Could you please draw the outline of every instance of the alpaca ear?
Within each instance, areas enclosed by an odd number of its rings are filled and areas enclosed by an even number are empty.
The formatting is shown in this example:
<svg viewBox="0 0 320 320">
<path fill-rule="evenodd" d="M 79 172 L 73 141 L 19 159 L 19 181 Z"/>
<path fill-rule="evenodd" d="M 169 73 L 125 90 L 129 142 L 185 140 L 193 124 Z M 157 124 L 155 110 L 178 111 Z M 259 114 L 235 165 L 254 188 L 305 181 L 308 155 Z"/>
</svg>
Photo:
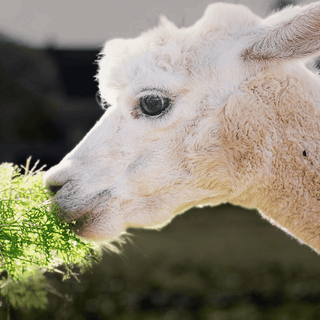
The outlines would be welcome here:
<svg viewBox="0 0 320 320">
<path fill-rule="evenodd" d="M 247 61 L 269 61 L 299 59 L 310 57 L 320 54 L 320 2 L 302 8 L 296 7 L 277 13 L 277 23 L 271 26 L 267 26 L 263 29 L 258 37 L 253 44 L 244 50 L 242 57 Z"/>
</svg>

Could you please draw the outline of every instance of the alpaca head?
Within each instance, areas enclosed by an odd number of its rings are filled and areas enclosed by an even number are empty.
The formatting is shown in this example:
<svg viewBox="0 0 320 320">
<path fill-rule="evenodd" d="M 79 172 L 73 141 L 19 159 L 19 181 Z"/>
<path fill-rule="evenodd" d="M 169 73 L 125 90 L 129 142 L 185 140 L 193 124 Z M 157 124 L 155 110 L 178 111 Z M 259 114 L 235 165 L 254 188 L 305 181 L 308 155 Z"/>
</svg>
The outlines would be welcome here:
<svg viewBox="0 0 320 320">
<path fill-rule="evenodd" d="M 159 26 L 135 39 L 117 39 L 107 42 L 101 54 L 97 78 L 102 101 L 111 105 L 99 121 L 72 152 L 67 155 L 61 162 L 46 173 L 45 180 L 50 190 L 59 189 L 54 198 L 59 210 L 59 216 L 66 221 L 76 220 L 75 230 L 80 235 L 96 239 L 113 239 L 130 227 L 158 227 L 167 223 L 176 215 L 193 206 L 214 205 L 231 200 L 237 194 L 241 193 L 253 177 L 249 175 L 243 176 L 236 170 L 232 148 L 225 148 L 223 129 L 224 109 L 230 98 L 240 94 L 239 85 L 265 68 L 272 68 L 288 61 L 305 57 L 305 52 L 286 52 L 285 32 L 290 28 L 289 21 L 301 12 L 300 8 L 264 21 L 242 6 L 217 3 L 208 7 L 203 17 L 192 27 L 179 29 L 163 17 Z M 283 49 L 276 50 L 274 44 L 283 41 Z M 308 54 L 318 50 L 308 47 Z M 278 33 L 272 33 L 273 28 L 280 28 Z"/>
</svg>

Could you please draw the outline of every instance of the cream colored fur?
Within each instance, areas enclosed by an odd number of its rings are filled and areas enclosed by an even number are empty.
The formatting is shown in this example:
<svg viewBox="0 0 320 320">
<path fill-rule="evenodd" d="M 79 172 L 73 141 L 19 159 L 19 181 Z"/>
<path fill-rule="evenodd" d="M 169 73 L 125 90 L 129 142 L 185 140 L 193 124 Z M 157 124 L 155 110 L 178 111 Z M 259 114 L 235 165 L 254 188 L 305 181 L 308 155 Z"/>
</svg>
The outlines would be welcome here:
<svg viewBox="0 0 320 320">
<path fill-rule="evenodd" d="M 217 3 L 208 7 L 203 17 L 192 27 L 179 29 L 163 17 L 158 27 L 145 33 L 135 39 L 117 39 L 107 42 L 99 61 L 98 81 L 102 99 L 112 105 L 79 145 L 58 164 L 46 173 L 45 179 L 47 186 L 62 186 L 53 200 L 59 205 L 59 215 L 67 221 L 77 220 L 76 230 L 80 235 L 96 239 L 115 239 L 129 227 L 158 227 L 166 224 L 176 215 L 194 206 L 215 205 L 226 202 L 251 208 L 258 208 L 263 216 L 279 227 L 315 249 L 320 251 L 320 83 L 318 77 L 304 66 L 305 59 L 320 54 L 320 3 L 286 9 L 263 20 L 241 5 Z M 171 100 L 169 108 L 160 116 L 146 116 L 139 107 L 139 100 L 146 95 L 160 95 Z"/>
</svg>

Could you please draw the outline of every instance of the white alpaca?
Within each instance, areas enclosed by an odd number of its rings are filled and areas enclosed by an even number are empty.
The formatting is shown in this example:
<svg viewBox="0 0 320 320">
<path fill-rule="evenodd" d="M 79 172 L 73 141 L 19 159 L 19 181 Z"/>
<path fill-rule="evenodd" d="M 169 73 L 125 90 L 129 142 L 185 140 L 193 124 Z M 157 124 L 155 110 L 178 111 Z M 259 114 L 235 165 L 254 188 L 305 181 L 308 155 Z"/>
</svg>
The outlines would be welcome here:
<svg viewBox="0 0 320 320">
<path fill-rule="evenodd" d="M 166 224 L 176 215 L 194 206 L 215 205 L 227 202 L 251 208 L 259 208 L 263 217 L 320 252 L 320 80 L 304 66 L 305 60 L 320 53 L 320 3 L 286 9 L 263 20 L 244 6 L 217 3 L 209 6 L 202 18 L 192 27 L 179 29 L 163 17 L 159 26 L 135 39 L 117 39 L 107 42 L 99 62 L 99 86 L 102 99 L 112 105 L 79 145 L 58 164 L 46 173 L 45 182 L 50 189 L 57 192 L 55 201 L 59 206 L 59 216 L 67 221 L 76 220 L 76 231 L 79 235 L 96 239 L 114 239 L 130 227 L 158 227 Z"/>
</svg>

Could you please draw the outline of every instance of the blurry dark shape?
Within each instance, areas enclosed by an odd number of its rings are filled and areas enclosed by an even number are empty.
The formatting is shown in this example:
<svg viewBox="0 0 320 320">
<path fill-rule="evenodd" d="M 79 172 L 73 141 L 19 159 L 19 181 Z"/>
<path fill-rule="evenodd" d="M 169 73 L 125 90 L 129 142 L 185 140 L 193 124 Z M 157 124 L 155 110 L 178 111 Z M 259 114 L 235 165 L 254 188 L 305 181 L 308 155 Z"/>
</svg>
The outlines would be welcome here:
<svg viewBox="0 0 320 320">
<path fill-rule="evenodd" d="M 51 55 L 55 61 L 59 68 L 62 77 L 63 85 L 65 92 L 68 96 L 89 97 L 94 97 L 97 90 L 97 84 L 93 80 L 96 74 L 97 70 L 97 65 L 94 63 L 100 50 L 58 50 L 51 48 L 47 50 Z M 73 80 L 77 79 L 77 81 Z"/>
<path fill-rule="evenodd" d="M 28 155 L 33 155 L 34 162 L 39 156 L 43 165 L 45 160 L 50 163 L 51 156 L 47 157 L 52 151 L 50 144 L 65 139 L 65 132 L 58 120 L 58 111 L 56 105 L 28 90 L 9 77 L 0 63 L 0 106 L 1 110 L 0 127 L 0 145 L 1 151 L 0 158 L 0 162 L 8 161 L 9 162 L 14 162 L 18 164 L 24 164 Z M 25 150 L 24 156 L 19 160 L 19 154 L 21 150 Z"/>
<path fill-rule="evenodd" d="M 3 270 L 0 274 L 0 280 L 7 279 L 8 277 L 8 272 L 5 270 Z"/>
<path fill-rule="evenodd" d="M 26 89 L 9 77 L 0 62 L 0 103 L 2 108 L 1 125 L 1 139 L 6 138 L 7 143 L 16 139 L 39 141 L 48 139 L 49 140 L 58 140 L 63 138 L 63 134 L 59 128 L 58 122 L 53 120 L 57 114 L 57 108 L 54 104 Z"/>
<path fill-rule="evenodd" d="M 4 35 L 0 33 L 0 44 L 1 62 L 8 76 L 24 88 L 42 97 L 49 99 L 53 97 L 61 96 L 62 89 L 61 82 L 61 78 L 57 66 L 45 50 L 38 50 L 32 49 L 25 45 L 15 43 Z"/>
<path fill-rule="evenodd" d="M 25 164 L 27 158 L 32 154 L 32 163 L 40 158 L 40 165 L 47 164 L 47 169 L 58 163 L 84 136 L 101 116 L 102 110 L 96 105 L 95 96 L 97 89 L 97 83 L 93 80 L 98 66 L 94 64 L 98 51 L 96 50 L 78 51 L 80 50 L 36 49 L 29 48 L 25 45 L 15 43 L 3 35 L 0 35 L 0 106 L 1 110 L 0 127 L 0 162 L 12 162 L 16 164 Z"/>
<path fill-rule="evenodd" d="M 281 10 L 287 7 L 292 5 L 296 5 L 298 1 L 294 0 L 277 0 L 274 4 L 272 10 Z"/>
</svg>

